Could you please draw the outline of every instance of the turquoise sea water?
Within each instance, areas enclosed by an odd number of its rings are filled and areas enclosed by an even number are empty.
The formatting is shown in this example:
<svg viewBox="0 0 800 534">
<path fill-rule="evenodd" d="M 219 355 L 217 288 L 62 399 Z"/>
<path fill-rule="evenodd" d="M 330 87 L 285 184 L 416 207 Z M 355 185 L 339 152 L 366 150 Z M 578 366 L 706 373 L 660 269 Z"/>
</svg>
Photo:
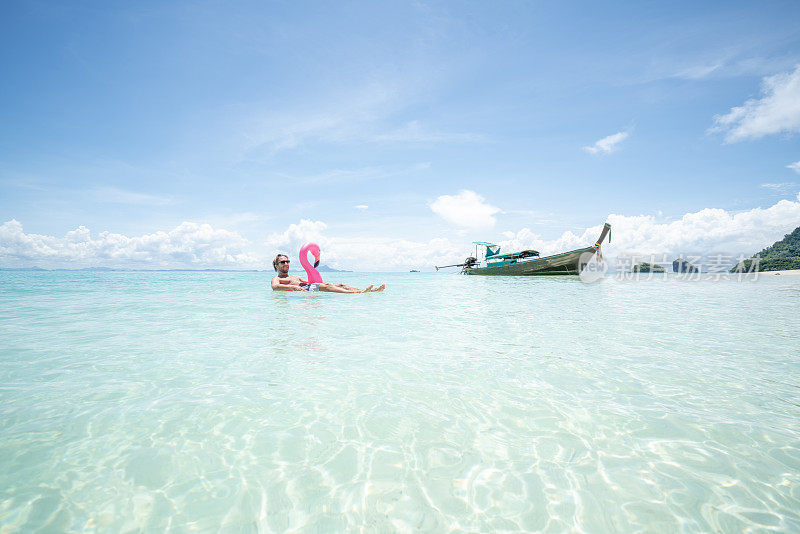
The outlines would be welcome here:
<svg viewBox="0 0 800 534">
<path fill-rule="evenodd" d="M 578 278 L 487 278 L 437 274 L 326 274 L 326 279 L 356 284 L 387 282 L 385 294 L 271 294 L 268 273 L 130 272 L 0 272 L 0 532 L 35 531 L 269 532 L 300 531 L 545 531 L 549 532 L 800 531 L 800 277 L 761 277 L 757 282 L 660 280 L 582 284 Z"/>
</svg>

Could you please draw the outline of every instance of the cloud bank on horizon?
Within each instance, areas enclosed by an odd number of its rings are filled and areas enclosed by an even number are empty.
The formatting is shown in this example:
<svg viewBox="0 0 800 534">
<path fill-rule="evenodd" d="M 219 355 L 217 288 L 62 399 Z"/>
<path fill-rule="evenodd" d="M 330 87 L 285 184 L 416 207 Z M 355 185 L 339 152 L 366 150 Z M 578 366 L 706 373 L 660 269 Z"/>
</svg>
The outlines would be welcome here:
<svg viewBox="0 0 800 534">
<path fill-rule="evenodd" d="M 259 264 L 262 260 L 260 256 L 251 255 L 244 251 L 250 243 L 236 232 L 212 228 L 209 224 L 201 224 L 186 222 L 169 231 L 162 231 L 131 237 L 105 231 L 93 236 L 88 228 L 81 226 L 62 237 L 25 233 L 20 222 L 12 220 L 0 225 L 0 266 L 7 267 L 35 265 L 43 267 L 63 268 L 97 266 L 134 268 L 235 267 Z"/>
<path fill-rule="evenodd" d="M 268 269 L 275 254 L 281 252 L 294 256 L 302 244 L 313 240 L 322 247 L 324 264 L 360 271 L 389 271 L 425 268 L 461 260 L 472 248 L 468 241 L 446 238 L 436 238 L 425 241 L 370 237 L 351 237 L 328 235 L 328 225 L 322 221 L 304 219 L 290 225 L 282 232 L 270 234 L 260 246 L 247 240 L 236 232 L 213 228 L 209 225 L 186 222 L 171 230 L 130 237 L 105 231 L 93 236 L 88 228 L 80 227 L 61 237 L 25 233 L 20 222 L 12 220 L 0 225 L 0 267 L 20 267 L 33 265 L 45 268 L 111 267 L 118 268 L 193 268 Z M 661 222 L 651 215 L 629 216 L 611 213 L 606 220 L 612 225 L 613 241 L 604 246 L 604 252 L 612 257 L 621 254 L 668 254 L 723 253 L 751 255 L 782 237 L 800 225 L 800 193 L 795 200 L 781 200 L 771 206 L 732 213 L 722 209 L 710 208 L 686 214 L 677 220 Z M 535 249 L 546 255 L 591 245 L 599 234 L 602 224 L 587 229 L 579 235 L 569 231 L 554 239 L 545 239 L 529 228 L 500 233 L 504 239 L 497 242 L 506 250 Z M 453 216 L 452 206 L 485 206 L 483 197 L 471 191 L 464 191 L 445 200 L 446 209 L 430 207 L 433 211 L 457 225 L 466 223 L 460 214 Z M 482 211 L 484 222 L 497 208 Z"/>
</svg>

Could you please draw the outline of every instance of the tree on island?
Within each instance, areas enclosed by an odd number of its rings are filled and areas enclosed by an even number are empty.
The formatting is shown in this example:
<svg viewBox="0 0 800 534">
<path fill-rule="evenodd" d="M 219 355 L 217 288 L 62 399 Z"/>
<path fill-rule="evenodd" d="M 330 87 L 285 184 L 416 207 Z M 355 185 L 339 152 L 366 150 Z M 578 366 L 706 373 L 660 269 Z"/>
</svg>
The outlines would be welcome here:
<svg viewBox="0 0 800 534">
<path fill-rule="evenodd" d="M 649 272 L 658 273 L 664 273 L 665 269 L 661 265 L 655 264 L 651 264 L 646 262 L 642 262 L 633 266 L 633 272 L 638 273 L 651 273 Z"/>
<path fill-rule="evenodd" d="M 732 268 L 730 272 L 744 272 L 790 270 L 800 269 L 800 227 L 799 227 L 779 241 L 761 251 L 752 258 L 744 260 Z"/>
<path fill-rule="evenodd" d="M 673 260 L 673 272 L 678 273 L 688 273 L 692 274 L 695 273 L 699 273 L 699 269 L 694 265 L 681 257 Z"/>
</svg>

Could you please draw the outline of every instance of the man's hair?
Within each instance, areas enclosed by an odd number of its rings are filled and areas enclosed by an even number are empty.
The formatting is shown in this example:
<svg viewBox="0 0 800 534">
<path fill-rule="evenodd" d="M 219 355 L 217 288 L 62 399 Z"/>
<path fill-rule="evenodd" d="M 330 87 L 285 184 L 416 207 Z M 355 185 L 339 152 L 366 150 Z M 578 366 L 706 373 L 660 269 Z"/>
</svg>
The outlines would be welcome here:
<svg viewBox="0 0 800 534">
<path fill-rule="evenodd" d="M 288 261 L 288 256 L 284 254 L 278 254 L 275 258 L 273 262 L 273 266 L 275 271 L 277 271 L 277 267 L 279 260 L 281 257 L 285 257 Z"/>
</svg>

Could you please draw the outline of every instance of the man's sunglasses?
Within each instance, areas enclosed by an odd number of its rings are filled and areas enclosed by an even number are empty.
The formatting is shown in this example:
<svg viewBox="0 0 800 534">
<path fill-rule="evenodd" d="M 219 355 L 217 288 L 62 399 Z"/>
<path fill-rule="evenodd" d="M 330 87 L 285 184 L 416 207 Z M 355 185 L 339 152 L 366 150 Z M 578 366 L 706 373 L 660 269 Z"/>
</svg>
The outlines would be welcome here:
<svg viewBox="0 0 800 534">
<path fill-rule="evenodd" d="M 289 264 L 290 262 L 290 260 L 282 260 L 277 263 L 281 264 Z"/>
</svg>

